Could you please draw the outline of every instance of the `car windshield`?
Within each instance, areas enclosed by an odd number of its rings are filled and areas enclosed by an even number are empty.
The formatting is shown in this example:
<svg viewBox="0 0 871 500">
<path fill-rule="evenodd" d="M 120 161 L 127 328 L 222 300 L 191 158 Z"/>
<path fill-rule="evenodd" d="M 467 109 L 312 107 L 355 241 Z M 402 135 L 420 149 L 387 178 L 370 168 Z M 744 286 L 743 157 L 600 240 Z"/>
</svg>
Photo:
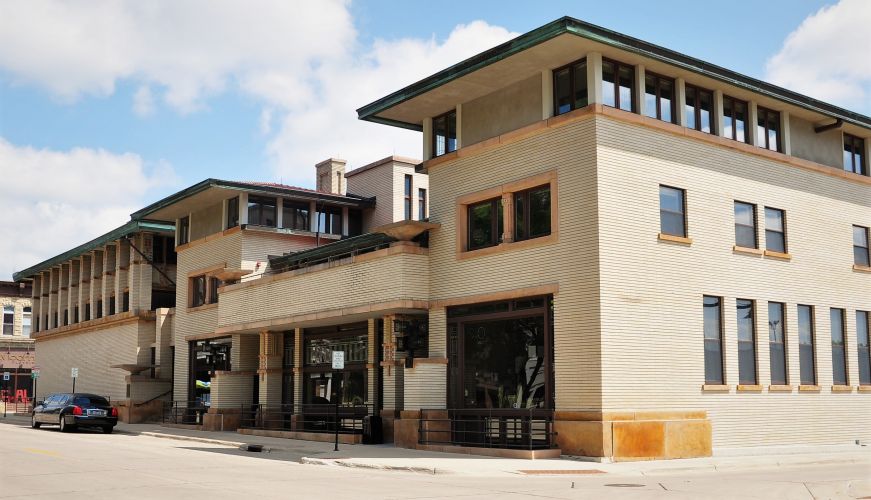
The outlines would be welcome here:
<svg viewBox="0 0 871 500">
<path fill-rule="evenodd" d="M 74 405 L 79 406 L 108 406 L 108 403 L 106 399 L 98 396 L 76 396 L 73 402 Z"/>
</svg>

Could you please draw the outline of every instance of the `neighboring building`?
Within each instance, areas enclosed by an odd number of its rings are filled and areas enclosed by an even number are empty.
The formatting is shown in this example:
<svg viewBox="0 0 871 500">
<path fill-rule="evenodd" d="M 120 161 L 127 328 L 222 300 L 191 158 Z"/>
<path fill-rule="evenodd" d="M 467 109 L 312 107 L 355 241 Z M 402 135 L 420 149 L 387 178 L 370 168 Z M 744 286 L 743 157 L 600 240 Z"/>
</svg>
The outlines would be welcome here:
<svg viewBox="0 0 871 500">
<path fill-rule="evenodd" d="M 406 386 L 402 425 L 414 443 L 469 442 L 461 430 L 475 428 L 480 443 L 506 447 L 545 421 L 525 418 L 533 410 L 555 420 L 556 443 L 564 453 L 625 459 L 708 455 L 713 447 L 844 444 L 871 439 L 871 380 L 868 344 L 871 284 L 868 254 L 871 222 L 871 118 L 572 18 L 563 18 L 455 65 L 357 110 L 361 119 L 423 131 L 424 161 L 418 172 L 427 172 L 434 193 L 429 220 L 442 226 L 429 237 L 429 360 L 404 371 Z M 431 418 L 449 418 L 452 432 L 434 433 L 425 428 Z M 461 421 L 474 413 L 482 415 L 475 425 Z M 502 421 L 487 417 L 499 407 Z"/>
<path fill-rule="evenodd" d="M 33 388 L 31 373 L 34 366 L 34 342 L 31 337 L 32 323 L 31 288 L 30 284 L 0 281 L 0 311 L 2 311 L 2 330 L 0 330 L 0 376 L 4 373 L 9 373 L 10 380 L 6 381 L 0 378 L 0 401 L 24 401 L 33 395 Z"/>
<path fill-rule="evenodd" d="M 37 384 L 37 399 L 54 392 L 69 392 L 72 388 L 71 368 L 79 368 L 75 390 L 103 394 L 119 405 L 120 417 L 126 421 L 137 421 L 161 414 L 164 400 L 171 397 L 172 365 L 171 330 L 176 294 L 176 256 L 173 239 L 174 225 L 150 221 L 131 221 L 97 238 L 15 274 L 15 281 L 32 283 L 33 335 L 36 342 L 36 364 L 41 371 Z"/>
<path fill-rule="evenodd" d="M 174 228 L 178 283 L 170 332 L 158 345 L 174 348 L 171 419 L 203 427 L 319 440 L 339 422 L 344 433 L 379 427 L 398 446 L 516 456 L 580 455 L 621 460 L 707 456 L 717 447 L 844 444 L 871 439 L 871 359 L 868 342 L 871 307 L 871 267 L 869 263 L 871 118 L 570 18 L 563 18 L 462 62 L 358 110 L 360 119 L 423 131 L 423 163 L 392 156 L 346 173 L 343 160 L 330 159 L 316 165 L 316 191 L 282 185 L 209 179 L 133 213 L 130 224 L 155 223 Z M 63 310 L 67 254 L 15 276 L 34 280 L 34 307 L 51 327 L 36 338 L 41 368 L 43 337 L 65 339 L 58 312 Z M 105 371 L 106 364 L 79 345 L 64 352 Z M 105 356 L 128 349 L 103 343 Z M 69 361 L 56 356 L 51 363 L 68 371 Z M 161 353 L 152 364 L 164 369 L 167 356 Z M 148 363 L 121 360 L 140 369 Z"/>
</svg>

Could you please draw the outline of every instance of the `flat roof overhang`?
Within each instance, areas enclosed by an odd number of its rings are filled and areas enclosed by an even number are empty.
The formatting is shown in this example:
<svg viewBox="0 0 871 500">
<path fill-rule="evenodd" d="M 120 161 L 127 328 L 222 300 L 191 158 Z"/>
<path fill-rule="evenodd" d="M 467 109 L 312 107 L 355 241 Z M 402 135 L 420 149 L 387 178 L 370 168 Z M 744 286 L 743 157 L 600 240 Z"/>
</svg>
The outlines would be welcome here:
<svg viewBox="0 0 871 500">
<path fill-rule="evenodd" d="M 653 44 L 569 17 L 563 17 L 454 65 L 358 109 L 358 119 L 421 131 L 424 119 L 446 112 L 459 103 L 467 102 L 535 75 L 546 69 L 553 69 L 579 59 L 588 52 L 601 52 L 604 56 L 632 64 L 642 64 L 650 71 L 688 80 L 700 86 L 720 87 L 724 84 L 730 85 L 729 95 L 746 100 L 752 99 L 764 106 L 782 106 L 786 104 L 790 113 L 812 122 L 834 119 L 843 119 L 846 131 L 871 130 L 871 117 L 866 116 Z"/>
<path fill-rule="evenodd" d="M 154 232 L 168 234 L 174 234 L 175 228 L 174 224 L 169 224 L 147 220 L 133 220 L 94 239 L 40 263 L 13 274 L 13 280 L 18 281 L 32 278 L 35 274 L 82 255 L 92 250 L 97 249 L 111 242 L 132 234 L 143 232 Z"/>
<path fill-rule="evenodd" d="M 321 201 L 336 205 L 357 208 L 365 208 L 374 206 L 374 200 L 367 198 L 340 195 L 287 186 L 262 185 L 251 183 L 214 179 L 210 178 L 164 198 L 131 214 L 131 218 L 135 220 L 146 218 L 154 220 L 173 221 L 190 213 L 215 204 L 232 197 L 236 196 L 241 192 L 267 196 L 278 196 L 307 201 Z"/>
</svg>

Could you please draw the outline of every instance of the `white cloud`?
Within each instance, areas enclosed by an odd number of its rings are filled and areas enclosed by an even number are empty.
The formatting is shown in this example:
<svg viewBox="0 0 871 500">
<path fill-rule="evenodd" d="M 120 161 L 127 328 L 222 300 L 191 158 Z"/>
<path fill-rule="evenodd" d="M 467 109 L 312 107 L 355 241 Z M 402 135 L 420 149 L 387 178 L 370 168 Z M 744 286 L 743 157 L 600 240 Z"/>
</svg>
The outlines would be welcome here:
<svg viewBox="0 0 871 500">
<path fill-rule="evenodd" d="M 476 21 L 465 25 L 458 25 L 445 40 L 421 39 L 377 40 L 369 50 L 349 52 L 343 57 L 327 60 L 313 72 L 309 91 L 314 97 L 290 103 L 282 97 L 296 91 L 296 82 L 259 89 L 258 95 L 266 101 L 284 106 L 284 114 L 277 132 L 268 147 L 274 174 L 297 184 L 311 184 L 313 177 L 313 164 L 327 157 L 336 156 L 349 160 L 349 169 L 394 153 L 418 158 L 422 155 L 420 133 L 356 120 L 356 109 L 389 93 L 518 35 L 482 21 Z"/>
<path fill-rule="evenodd" d="M 151 115 L 154 111 L 154 105 L 152 92 L 147 85 L 143 85 L 138 89 L 134 95 L 134 100 L 133 107 L 134 111 L 138 116 L 143 117 Z"/>
<path fill-rule="evenodd" d="M 824 7 L 804 20 L 801 25 L 787 37 L 780 51 L 767 62 L 766 79 L 777 84 L 825 101 L 831 102 L 862 113 L 871 114 L 871 36 L 868 31 L 871 26 L 871 2 L 864 0 L 841 0 L 838 4 Z"/>
<path fill-rule="evenodd" d="M 3 236 L 0 240 L 0 279 L 10 279 L 13 271 L 21 270 L 87 241 L 128 221 L 129 214 L 142 207 L 153 191 L 177 184 L 178 180 L 171 166 L 164 162 L 148 165 L 137 154 L 116 154 L 100 149 L 77 148 L 66 151 L 58 151 L 17 146 L 0 137 L 0 211 L 3 215 L 2 229 Z"/>
</svg>

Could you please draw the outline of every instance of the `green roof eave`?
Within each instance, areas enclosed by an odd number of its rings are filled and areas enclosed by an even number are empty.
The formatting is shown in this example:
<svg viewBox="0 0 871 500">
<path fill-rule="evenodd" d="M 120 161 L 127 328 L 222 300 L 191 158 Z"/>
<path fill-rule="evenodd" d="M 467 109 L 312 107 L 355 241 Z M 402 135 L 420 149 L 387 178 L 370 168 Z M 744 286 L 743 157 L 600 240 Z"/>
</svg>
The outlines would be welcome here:
<svg viewBox="0 0 871 500">
<path fill-rule="evenodd" d="M 31 277 L 39 272 L 74 258 L 131 234 L 142 232 L 174 233 L 175 225 L 160 222 L 140 220 L 140 221 L 133 220 L 92 240 L 21 271 L 13 273 L 13 281 L 20 281 Z"/>
<path fill-rule="evenodd" d="M 388 119 L 376 116 L 390 108 L 524 50 L 566 33 L 571 34 L 653 59 L 760 94 L 871 130 L 871 117 L 842 108 L 680 53 L 672 50 L 570 17 L 563 17 L 461 62 L 358 109 L 358 119 L 383 123 Z M 403 122 L 402 126 L 407 128 L 420 126 Z"/>
<path fill-rule="evenodd" d="M 209 178 L 155 202 L 131 214 L 131 219 L 136 220 L 143 219 L 157 211 L 172 205 L 184 199 L 213 187 L 256 193 L 289 194 L 304 198 L 332 201 L 339 204 L 367 207 L 374 205 L 374 201 L 368 198 L 322 193 L 304 189 L 296 189 L 292 187 L 282 187 L 224 180 Z"/>
</svg>

